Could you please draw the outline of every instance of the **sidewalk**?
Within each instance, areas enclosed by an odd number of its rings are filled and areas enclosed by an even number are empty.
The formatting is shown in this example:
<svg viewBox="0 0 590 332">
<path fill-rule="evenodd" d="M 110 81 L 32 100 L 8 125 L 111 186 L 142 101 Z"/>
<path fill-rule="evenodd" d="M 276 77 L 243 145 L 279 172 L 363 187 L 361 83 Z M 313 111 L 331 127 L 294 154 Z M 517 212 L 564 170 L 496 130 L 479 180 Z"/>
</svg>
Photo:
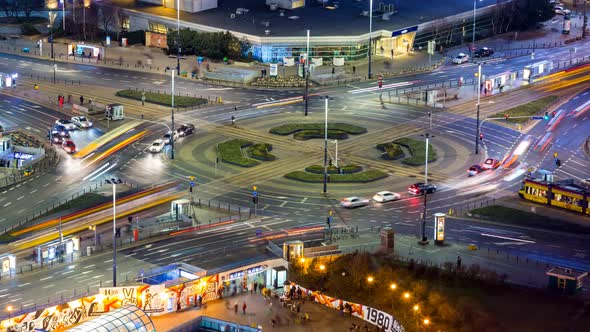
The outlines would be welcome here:
<svg viewBox="0 0 590 332">
<path fill-rule="evenodd" d="M 301 314 L 309 313 L 310 321 L 303 324 L 296 322 L 297 314 L 282 306 L 278 299 L 272 299 L 272 305 L 260 294 L 250 294 L 246 293 L 231 297 L 209 302 L 201 308 L 194 308 L 180 312 L 151 317 L 157 332 L 171 331 L 200 316 L 206 316 L 249 326 L 261 326 L 263 331 L 271 330 L 276 331 L 290 331 L 298 332 L 307 331 L 338 332 L 347 331 L 353 323 L 365 327 L 365 322 L 358 318 L 343 316 L 337 311 L 314 302 L 306 301 L 301 306 Z M 241 313 L 244 301 L 247 305 L 246 314 Z M 238 314 L 234 313 L 233 304 L 238 303 Z M 270 320 L 274 318 L 277 323 L 273 328 Z M 373 325 L 367 324 L 371 329 L 371 331 L 375 331 Z M 275 318 L 280 316 L 280 324 Z"/>
</svg>

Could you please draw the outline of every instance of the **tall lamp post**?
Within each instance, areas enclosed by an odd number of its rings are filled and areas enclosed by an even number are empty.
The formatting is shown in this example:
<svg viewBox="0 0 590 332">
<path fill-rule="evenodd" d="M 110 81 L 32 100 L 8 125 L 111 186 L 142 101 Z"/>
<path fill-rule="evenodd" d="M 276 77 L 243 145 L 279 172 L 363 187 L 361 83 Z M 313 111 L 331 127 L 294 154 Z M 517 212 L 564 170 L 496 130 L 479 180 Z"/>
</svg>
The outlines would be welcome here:
<svg viewBox="0 0 590 332">
<path fill-rule="evenodd" d="M 372 39 L 372 24 L 373 4 L 373 0 L 369 0 L 370 4 L 369 17 L 369 33 L 368 54 L 368 79 L 372 79 L 371 63 L 371 59 Z"/>
<path fill-rule="evenodd" d="M 475 144 L 475 154 L 479 153 L 479 134 L 480 112 L 480 105 L 481 83 L 481 77 L 482 63 L 478 63 L 478 83 L 476 88 L 477 92 L 477 96 L 476 115 L 476 125 Z"/>
<path fill-rule="evenodd" d="M 330 99 L 329 95 L 324 97 L 325 101 L 325 123 L 324 152 L 324 167 L 323 188 L 323 194 L 327 193 L 327 169 L 328 165 L 327 161 L 328 149 L 328 104 Z"/>
<path fill-rule="evenodd" d="M 474 4 L 473 11 L 473 19 L 472 44 L 470 48 L 470 56 L 473 60 L 473 49 L 475 46 L 475 41 L 476 23 L 476 15 L 477 5 L 477 1 L 481 1 L 480 2 L 483 0 L 474 0 L 473 6 Z"/>
<path fill-rule="evenodd" d="M 64 35 L 66 30 L 65 23 L 65 0 L 60 0 L 61 3 L 62 1 L 62 19 L 63 29 Z"/>
<path fill-rule="evenodd" d="M 179 4 L 180 6 L 180 0 L 177 0 L 177 6 L 176 4 L 177 10 L 177 34 L 176 38 L 177 56 L 177 66 L 176 71 L 177 69 L 177 75 L 180 75 L 180 55 L 181 51 L 180 44 L 180 9 Z M 173 152 L 172 155 L 173 157 Z"/>
<path fill-rule="evenodd" d="M 586 4 L 587 0 L 584 0 L 583 3 L 583 19 L 582 34 L 582 38 L 586 38 L 586 32 L 588 19 L 586 15 Z"/>
<path fill-rule="evenodd" d="M 428 133 L 420 135 L 425 138 L 425 168 L 424 181 L 425 185 L 424 194 L 424 210 L 422 216 L 422 228 L 421 226 L 422 233 L 422 237 L 419 243 L 424 245 L 428 243 L 428 239 L 426 235 L 426 214 L 427 210 L 428 180 L 428 165 L 429 143 L 429 139 L 436 137 Z"/>
<path fill-rule="evenodd" d="M 116 287 L 116 279 L 117 275 L 116 270 L 117 269 L 116 258 L 117 247 L 116 242 L 116 185 L 122 183 L 121 179 L 112 178 L 105 180 L 105 183 L 112 185 L 112 194 L 113 200 L 112 204 L 113 208 L 113 231 L 112 235 L 113 245 L 113 266 L 112 264 L 113 272 L 113 287 Z"/>
<path fill-rule="evenodd" d="M 175 96 L 175 70 L 171 69 L 172 86 L 171 95 L 171 127 L 170 136 L 171 156 L 172 161 L 174 158 L 174 118 Z"/>
<path fill-rule="evenodd" d="M 53 60 L 53 81 L 54 85 L 56 81 L 56 66 L 54 54 L 54 47 L 53 28 L 54 22 L 57 15 L 58 14 L 51 11 L 49 13 L 50 29 L 50 33 L 51 53 L 51 57 Z"/>
<path fill-rule="evenodd" d="M 309 56 L 310 50 L 309 52 L 310 44 L 310 31 L 308 28 L 307 33 L 307 38 L 306 55 L 305 64 L 304 62 L 305 70 L 305 77 L 306 75 L 305 86 L 304 107 L 304 115 L 308 117 L 308 105 L 309 77 Z"/>
</svg>

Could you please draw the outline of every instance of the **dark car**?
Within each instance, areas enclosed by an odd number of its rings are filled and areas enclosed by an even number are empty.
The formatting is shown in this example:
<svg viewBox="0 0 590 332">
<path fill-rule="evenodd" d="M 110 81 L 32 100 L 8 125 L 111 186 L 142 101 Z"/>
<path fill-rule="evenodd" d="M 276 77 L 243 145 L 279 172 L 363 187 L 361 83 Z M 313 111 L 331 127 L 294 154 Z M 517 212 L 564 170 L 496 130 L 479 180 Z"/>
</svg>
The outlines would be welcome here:
<svg viewBox="0 0 590 332">
<path fill-rule="evenodd" d="M 183 137 L 194 133 L 195 127 L 193 124 L 183 124 L 185 125 L 181 125 L 177 130 L 178 136 Z"/>
<path fill-rule="evenodd" d="M 436 186 L 430 184 L 420 183 L 414 183 L 416 184 L 412 184 L 408 189 L 409 194 L 418 195 L 423 195 L 426 193 L 432 193 L 436 192 Z"/>
<path fill-rule="evenodd" d="M 60 125 L 55 125 L 57 126 L 54 126 L 51 132 L 51 135 L 54 136 L 66 137 L 69 138 L 70 136 L 70 134 L 68 130 L 64 126 Z"/>
<path fill-rule="evenodd" d="M 478 49 L 474 54 L 475 57 L 486 57 L 490 56 L 494 54 L 494 50 L 490 48 L 486 47 L 485 47 Z"/>
<path fill-rule="evenodd" d="M 468 176 L 474 176 L 486 170 L 485 168 L 480 165 L 472 165 L 468 170 Z"/>
</svg>

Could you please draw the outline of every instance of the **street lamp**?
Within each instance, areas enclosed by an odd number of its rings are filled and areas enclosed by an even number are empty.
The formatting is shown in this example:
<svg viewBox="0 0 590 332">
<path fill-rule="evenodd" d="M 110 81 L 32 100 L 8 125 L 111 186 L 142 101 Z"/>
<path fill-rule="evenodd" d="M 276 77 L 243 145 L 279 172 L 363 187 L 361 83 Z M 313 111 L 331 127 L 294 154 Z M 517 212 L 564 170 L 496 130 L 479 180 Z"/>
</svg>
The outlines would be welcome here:
<svg viewBox="0 0 590 332">
<path fill-rule="evenodd" d="M 325 121 L 324 154 L 324 167 L 323 188 L 323 194 L 327 193 L 327 169 L 328 165 L 327 161 L 328 149 L 328 103 L 330 98 L 329 96 L 325 96 Z"/>
<path fill-rule="evenodd" d="M 481 89 L 482 63 L 478 63 L 478 74 L 477 72 L 478 79 L 478 83 L 476 88 L 477 90 L 477 95 L 476 116 L 476 125 L 475 144 L 475 154 L 479 154 L 479 140 L 478 142 L 479 134 L 480 112 L 480 101 Z"/>
<path fill-rule="evenodd" d="M 372 30 L 372 22 L 373 4 L 373 0 L 369 0 L 370 4 L 369 15 L 369 33 L 368 54 L 368 79 L 372 79 L 371 64 L 371 58 Z"/>
<path fill-rule="evenodd" d="M 403 298 L 407 300 L 410 298 L 410 293 L 408 292 L 404 292 L 403 294 Z"/>
<path fill-rule="evenodd" d="M 425 185 L 424 192 L 424 211 L 422 215 L 422 238 L 420 244 L 424 245 L 428 243 L 428 239 L 426 235 L 426 213 L 427 209 L 428 181 L 428 166 L 429 144 L 429 139 L 436 137 L 427 133 L 425 134 L 421 134 L 422 137 L 425 137 L 425 167 L 424 181 Z"/>
<path fill-rule="evenodd" d="M 419 304 L 418 306 L 417 304 L 413 306 L 413 309 L 416 313 L 419 309 Z"/>
<path fill-rule="evenodd" d="M 326 269 L 325 265 L 321 264 L 319 267 L 320 270 L 323 271 Z"/>
<path fill-rule="evenodd" d="M 65 24 L 65 0 L 60 0 L 60 1 L 62 4 L 62 18 L 63 28 L 64 36 L 66 31 Z"/>
<path fill-rule="evenodd" d="M 390 284 L 390 289 L 392 290 L 396 290 L 397 289 L 397 285 L 395 283 L 391 283 L 393 284 Z"/>
<path fill-rule="evenodd" d="M 310 31 L 308 28 L 307 33 L 307 40 L 306 53 L 306 57 L 304 65 L 306 79 L 305 84 L 304 111 L 304 115 L 308 117 L 308 105 L 309 77 L 310 72 L 309 67 L 309 59 L 310 37 Z"/>
<path fill-rule="evenodd" d="M 367 281 L 370 283 L 371 283 L 375 280 L 374 279 L 372 276 L 368 276 L 370 277 L 367 277 Z"/>
<path fill-rule="evenodd" d="M 470 55 L 473 60 L 473 50 L 475 46 L 475 40 L 476 22 L 476 18 L 477 0 L 474 0 L 473 19 L 472 44 L 470 48 Z M 481 2 L 483 0 L 479 0 Z"/>
<path fill-rule="evenodd" d="M 180 51 L 181 53 L 180 44 L 180 5 L 180 0 L 177 0 L 177 5 L 176 3 L 177 11 L 177 35 L 176 39 L 177 55 L 177 66 L 176 71 L 177 69 L 177 75 L 180 75 Z M 173 156 L 173 152 L 172 151 L 172 156 Z M 173 157 L 171 158 L 174 159 Z"/>
<path fill-rule="evenodd" d="M 122 183 L 121 179 L 112 178 L 105 180 L 105 183 L 112 185 L 112 189 L 113 203 L 112 202 L 113 210 L 113 239 L 112 237 L 113 243 L 113 266 L 112 264 L 113 270 L 113 287 L 116 287 L 116 275 L 117 277 L 116 270 L 117 267 L 116 262 L 116 225 L 116 185 Z"/>
<path fill-rule="evenodd" d="M 170 138 L 171 154 L 171 158 L 173 161 L 174 157 L 174 123 L 175 91 L 175 70 L 171 68 L 171 80 L 172 78 L 171 86 L 172 90 L 171 97 L 171 125 Z"/>
</svg>

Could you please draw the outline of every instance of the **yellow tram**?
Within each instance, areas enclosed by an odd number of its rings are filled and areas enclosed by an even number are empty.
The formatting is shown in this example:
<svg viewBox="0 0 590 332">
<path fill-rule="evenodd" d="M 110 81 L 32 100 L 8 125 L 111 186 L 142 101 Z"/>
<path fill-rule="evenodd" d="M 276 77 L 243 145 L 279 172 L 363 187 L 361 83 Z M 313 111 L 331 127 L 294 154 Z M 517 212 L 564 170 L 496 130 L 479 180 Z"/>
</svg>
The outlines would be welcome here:
<svg viewBox="0 0 590 332">
<path fill-rule="evenodd" d="M 519 196 L 524 199 L 538 203 L 557 207 L 585 214 L 590 214 L 590 190 L 581 186 L 574 184 L 573 179 L 558 181 L 554 183 L 536 179 L 525 179 L 519 192 Z"/>
</svg>

